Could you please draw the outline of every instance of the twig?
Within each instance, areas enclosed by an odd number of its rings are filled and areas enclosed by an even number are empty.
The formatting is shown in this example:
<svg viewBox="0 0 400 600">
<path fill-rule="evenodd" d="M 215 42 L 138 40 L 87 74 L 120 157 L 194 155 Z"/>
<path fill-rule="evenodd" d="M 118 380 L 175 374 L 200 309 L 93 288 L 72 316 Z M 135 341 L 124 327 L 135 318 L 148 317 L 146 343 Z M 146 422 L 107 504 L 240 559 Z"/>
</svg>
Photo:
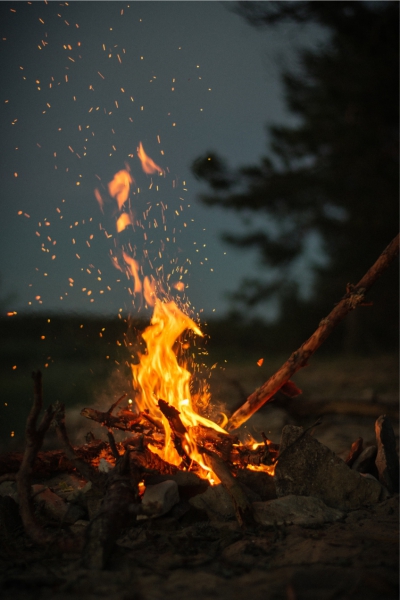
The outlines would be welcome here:
<svg viewBox="0 0 400 600">
<path fill-rule="evenodd" d="M 101 489 L 104 488 L 104 474 L 101 474 L 85 461 L 78 457 L 69 440 L 65 424 L 65 409 L 63 404 L 60 404 L 55 414 L 56 430 L 57 436 L 63 446 L 67 458 L 73 463 L 75 467 L 85 479 L 92 482 L 92 484 Z"/>
<path fill-rule="evenodd" d="M 124 394 L 111 405 L 107 412 L 109 414 L 111 414 L 114 409 L 127 395 L 125 392 Z"/>
<path fill-rule="evenodd" d="M 158 400 L 158 405 L 161 411 L 168 421 L 171 428 L 171 437 L 176 450 L 182 459 L 182 465 L 186 467 L 190 466 L 190 459 L 184 447 L 184 442 L 187 447 L 186 434 L 187 436 L 187 430 L 180 417 L 180 412 L 165 401 L 161 399 Z"/>
<path fill-rule="evenodd" d="M 41 371 L 31 373 L 34 383 L 34 397 L 33 404 L 28 416 L 26 424 L 26 443 L 23 458 L 18 472 L 16 478 L 19 501 L 20 512 L 26 533 L 37 543 L 41 545 L 47 544 L 52 541 L 52 536 L 46 533 L 35 519 L 32 505 L 31 490 L 31 475 L 33 466 L 36 456 L 42 445 L 45 434 L 54 416 L 54 408 L 50 405 L 47 409 L 37 430 L 36 425 L 38 417 L 42 408 L 42 382 Z"/>
<path fill-rule="evenodd" d="M 117 448 L 114 436 L 111 430 L 109 430 L 107 434 L 107 435 L 109 442 L 110 448 L 115 459 L 119 460 L 118 459 L 120 456 L 119 452 Z"/>
<path fill-rule="evenodd" d="M 248 419 L 262 406 L 274 396 L 277 392 L 298 370 L 307 365 L 309 359 L 312 355 L 327 338 L 338 323 L 352 310 L 363 303 L 366 292 L 375 282 L 397 256 L 399 252 L 399 234 L 387 247 L 374 264 L 361 279 L 356 286 L 348 285 L 346 294 L 326 318 L 322 319 L 319 326 L 309 339 L 297 350 L 290 357 L 278 371 L 265 383 L 248 397 L 246 402 L 231 416 L 226 427 L 229 431 L 237 428 Z"/>
<path fill-rule="evenodd" d="M 74 550 L 79 550 L 83 545 L 83 538 L 74 536 L 63 537 L 46 533 L 39 523 L 35 519 L 32 503 L 31 486 L 31 477 L 33 466 L 36 456 L 42 445 L 44 437 L 50 425 L 55 413 L 55 408 L 50 405 L 46 410 L 41 421 L 40 425 L 36 427 L 38 417 L 42 408 L 42 379 L 41 372 L 37 371 L 32 374 L 34 385 L 34 399 L 33 404 L 27 419 L 26 428 L 26 445 L 22 461 L 18 472 L 16 478 L 19 501 L 20 514 L 26 532 L 33 541 L 39 545 L 54 545 L 58 550 L 62 552 Z"/>
<path fill-rule="evenodd" d="M 156 429 L 163 431 L 162 425 L 157 420 L 152 418 L 144 412 L 137 414 L 135 414 L 129 411 L 122 411 L 116 416 L 111 414 L 110 409 L 106 412 L 99 411 L 91 408 L 82 408 L 80 415 L 95 421 L 108 428 L 120 429 L 126 431 L 143 431 L 143 429 Z M 111 411 L 114 407 L 121 399 L 120 399 L 111 407 Z M 147 421 L 144 426 L 143 420 Z"/>
<path fill-rule="evenodd" d="M 58 449 L 56 450 L 39 451 L 36 455 L 35 461 L 32 468 L 32 474 L 36 477 L 49 477 L 57 473 L 75 471 L 74 465 L 67 459 L 64 450 Z M 0 455 L 0 472 L 1 474 L 0 481 L 14 480 L 22 462 L 23 456 L 23 452 L 10 452 L 5 454 Z M 74 449 L 78 457 L 89 461 L 90 462 L 97 458 L 102 450 L 106 448 L 107 442 L 97 439 Z"/>
</svg>

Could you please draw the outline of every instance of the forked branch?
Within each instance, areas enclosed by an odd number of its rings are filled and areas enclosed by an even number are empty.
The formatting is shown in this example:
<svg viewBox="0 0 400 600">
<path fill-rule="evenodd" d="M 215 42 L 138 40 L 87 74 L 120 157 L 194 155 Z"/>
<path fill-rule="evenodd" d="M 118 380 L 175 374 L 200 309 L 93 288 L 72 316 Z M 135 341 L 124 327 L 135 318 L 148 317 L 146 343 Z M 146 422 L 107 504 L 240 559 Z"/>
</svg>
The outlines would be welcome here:
<svg viewBox="0 0 400 600">
<path fill-rule="evenodd" d="M 385 249 L 374 264 L 355 286 L 349 284 L 345 295 L 329 314 L 326 318 L 322 319 L 319 326 L 309 339 L 298 349 L 290 357 L 278 371 L 265 383 L 248 397 L 246 402 L 230 417 L 226 429 L 234 430 L 247 420 L 262 406 L 273 397 L 288 380 L 299 370 L 307 364 L 310 357 L 328 337 L 334 328 L 346 315 L 364 301 L 365 294 L 391 263 L 399 254 L 399 234 Z"/>
</svg>

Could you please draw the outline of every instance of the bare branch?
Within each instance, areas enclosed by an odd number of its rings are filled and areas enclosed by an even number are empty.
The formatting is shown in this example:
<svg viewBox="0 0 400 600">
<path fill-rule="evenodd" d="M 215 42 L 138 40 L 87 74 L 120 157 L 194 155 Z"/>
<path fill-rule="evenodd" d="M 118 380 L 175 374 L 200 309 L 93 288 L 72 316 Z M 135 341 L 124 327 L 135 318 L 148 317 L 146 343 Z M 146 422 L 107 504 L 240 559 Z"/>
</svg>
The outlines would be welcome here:
<svg viewBox="0 0 400 600">
<path fill-rule="evenodd" d="M 329 314 L 326 318 L 322 319 L 319 326 L 309 339 L 298 349 L 290 357 L 278 371 L 265 383 L 248 397 L 247 401 L 232 415 L 227 424 L 227 429 L 232 430 L 237 428 L 252 416 L 255 412 L 275 395 L 280 389 L 298 370 L 307 365 L 309 359 L 312 355 L 327 338 L 339 322 L 352 310 L 364 301 L 365 294 L 399 254 L 399 234 L 385 249 L 374 264 L 355 286 L 349 284 L 345 295 Z"/>
</svg>

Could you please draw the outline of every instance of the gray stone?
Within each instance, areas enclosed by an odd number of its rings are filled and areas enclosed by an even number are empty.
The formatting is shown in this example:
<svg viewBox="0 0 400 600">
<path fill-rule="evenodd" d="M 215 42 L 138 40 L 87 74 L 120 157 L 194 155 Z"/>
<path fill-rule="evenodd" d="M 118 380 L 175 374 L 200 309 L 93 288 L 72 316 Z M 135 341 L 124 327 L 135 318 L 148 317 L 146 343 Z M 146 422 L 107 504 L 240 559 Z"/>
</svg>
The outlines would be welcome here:
<svg viewBox="0 0 400 600">
<path fill-rule="evenodd" d="M 195 508 L 201 510 L 206 511 L 208 518 L 212 521 L 226 521 L 235 518 L 235 512 L 232 500 L 229 494 L 221 484 L 216 484 L 218 485 L 211 486 L 203 493 L 195 496 L 189 499 L 189 503 Z"/>
<path fill-rule="evenodd" d="M 264 502 L 253 502 L 253 507 L 255 520 L 264 525 L 269 525 L 293 524 L 311 527 L 325 523 L 338 521 L 344 517 L 344 513 L 336 509 L 328 507 L 322 500 L 313 497 L 289 495 L 277 499 Z"/>
<path fill-rule="evenodd" d="M 68 473 L 61 473 L 47 480 L 46 481 L 46 486 L 50 488 L 55 493 L 62 498 L 67 501 L 73 502 L 75 497 L 80 497 L 87 484 L 86 480 L 74 474 Z"/>
<path fill-rule="evenodd" d="M 175 481 L 168 480 L 158 484 L 147 486 L 142 498 L 142 505 L 143 514 L 138 515 L 138 519 L 142 519 L 150 517 L 158 517 L 168 513 L 173 506 L 180 501 L 178 487 Z"/>
<path fill-rule="evenodd" d="M 192 472 L 188 471 L 178 471 L 173 475 L 167 475 L 157 474 L 146 476 L 146 482 L 150 485 L 154 485 L 160 483 L 164 481 L 175 481 L 179 487 L 193 487 L 201 485 L 208 485 L 208 481 L 200 478 L 199 476 Z"/>
<path fill-rule="evenodd" d="M 351 469 L 331 450 L 319 442 L 309 434 L 304 434 L 302 428 L 289 425 L 283 428 L 280 449 L 280 454 L 275 471 L 275 484 L 278 497 L 289 495 L 312 496 L 321 499 L 327 506 L 344 510 L 356 509 L 377 503 L 384 495 L 383 487 L 376 481 L 363 477 L 357 472 Z"/>
<path fill-rule="evenodd" d="M 15 501 L 18 501 L 17 485 L 15 481 L 5 481 L 0 484 L 0 496 L 8 496 L 12 497 Z"/>
<path fill-rule="evenodd" d="M 178 484 L 180 499 L 188 499 L 196 495 L 204 492 L 210 485 L 208 480 L 200 478 L 199 476 L 192 472 L 186 471 L 177 471 L 177 473 L 173 475 L 152 474 L 146 475 L 145 481 L 146 487 L 149 485 L 155 485 L 167 480 L 174 481 Z"/>
<path fill-rule="evenodd" d="M 41 485 L 36 484 L 32 486 L 33 500 L 35 504 L 40 506 L 48 517 L 60 521 L 71 524 L 80 519 L 81 519 L 85 512 L 82 508 L 76 505 L 72 505 L 67 503 L 56 494 L 46 487 Z"/>
<path fill-rule="evenodd" d="M 275 486 L 274 477 L 264 472 L 247 469 L 242 469 L 237 472 L 237 478 L 239 482 L 254 493 L 257 494 L 262 501 L 271 500 L 277 498 Z"/>
<path fill-rule="evenodd" d="M 389 418 L 385 415 L 381 415 L 377 420 L 375 424 L 376 439 L 378 451 L 375 463 L 378 470 L 379 480 L 392 493 L 397 493 L 399 490 L 399 460 L 396 449 L 396 440 L 392 425 Z"/>
<path fill-rule="evenodd" d="M 109 473 L 114 467 L 110 462 L 103 458 L 101 458 L 99 462 L 98 469 L 99 472 L 104 473 Z"/>
<path fill-rule="evenodd" d="M 99 489 L 95 486 L 91 486 L 90 481 L 84 494 L 84 499 L 87 509 L 90 521 L 91 520 L 96 517 L 99 513 L 101 509 L 104 493 Z"/>
</svg>

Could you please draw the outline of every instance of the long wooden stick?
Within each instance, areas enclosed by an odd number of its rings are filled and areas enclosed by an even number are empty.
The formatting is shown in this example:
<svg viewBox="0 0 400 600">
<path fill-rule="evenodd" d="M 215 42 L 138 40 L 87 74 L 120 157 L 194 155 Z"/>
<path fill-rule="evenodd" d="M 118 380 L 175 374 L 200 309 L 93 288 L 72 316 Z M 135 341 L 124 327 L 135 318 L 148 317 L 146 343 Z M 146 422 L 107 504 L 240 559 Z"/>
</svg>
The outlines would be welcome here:
<svg viewBox="0 0 400 600">
<path fill-rule="evenodd" d="M 392 241 L 382 253 L 374 264 L 361 279 L 356 286 L 348 285 L 347 293 L 326 318 L 322 319 L 319 326 L 309 339 L 298 349 L 290 357 L 274 375 L 265 383 L 248 397 L 246 402 L 231 416 L 226 427 L 229 431 L 235 429 L 251 417 L 255 412 L 275 395 L 284 384 L 300 369 L 306 365 L 310 357 L 327 338 L 338 323 L 352 310 L 363 301 L 367 291 L 387 268 L 399 253 L 399 247 L 400 233 Z"/>
</svg>

